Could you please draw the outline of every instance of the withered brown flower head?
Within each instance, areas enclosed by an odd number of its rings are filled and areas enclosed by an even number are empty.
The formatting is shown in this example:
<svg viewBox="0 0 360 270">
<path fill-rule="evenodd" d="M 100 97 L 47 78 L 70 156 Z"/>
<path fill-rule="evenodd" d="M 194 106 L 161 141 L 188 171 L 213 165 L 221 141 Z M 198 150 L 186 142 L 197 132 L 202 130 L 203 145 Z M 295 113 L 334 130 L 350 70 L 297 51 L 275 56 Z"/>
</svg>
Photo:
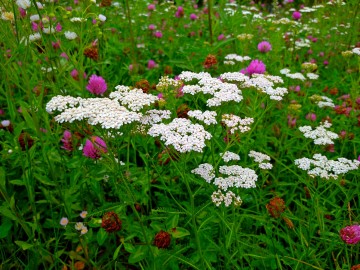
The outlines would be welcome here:
<svg viewBox="0 0 360 270">
<path fill-rule="evenodd" d="M 171 235 L 167 232 L 165 232 L 161 230 L 161 231 L 157 233 L 155 237 L 154 244 L 156 246 L 159 248 L 168 248 L 171 242 Z"/>
<path fill-rule="evenodd" d="M 96 47 L 87 47 L 89 48 L 85 48 L 84 53 L 85 56 L 89 58 L 95 60 L 93 61 L 97 61 L 99 57 L 98 50 L 98 48 Z"/>
<path fill-rule="evenodd" d="M 135 87 L 139 89 L 142 89 L 144 93 L 148 93 L 151 87 L 149 82 L 145 79 L 143 79 L 141 80 L 137 82 L 136 81 Z"/>
<path fill-rule="evenodd" d="M 284 212 L 286 207 L 285 204 L 284 200 L 280 198 L 276 197 L 272 199 L 271 199 L 269 203 L 266 206 L 267 209 L 269 213 L 272 217 L 276 218 L 280 217 L 280 215 Z"/>
<path fill-rule="evenodd" d="M 25 151 L 27 149 L 29 149 L 33 146 L 34 142 L 34 141 L 28 133 L 24 132 L 22 133 L 21 133 L 18 139 L 20 145 L 22 150 Z"/>
<path fill-rule="evenodd" d="M 111 6 L 112 1 L 110 0 L 102 0 L 100 4 L 100 7 L 106 7 Z"/>
<path fill-rule="evenodd" d="M 217 64 L 217 60 L 215 55 L 213 55 L 209 54 L 206 58 L 204 64 L 204 68 L 210 68 Z"/>
<path fill-rule="evenodd" d="M 114 232 L 121 230 L 122 224 L 122 222 L 118 216 L 115 212 L 111 211 L 104 214 L 104 215 L 102 218 L 102 222 L 101 227 L 105 229 L 105 231 L 109 233 Z"/>
<path fill-rule="evenodd" d="M 187 104 L 181 104 L 177 109 L 176 114 L 177 112 L 177 117 L 180 118 L 184 118 L 188 119 L 188 113 L 190 110 L 190 109 Z"/>
</svg>

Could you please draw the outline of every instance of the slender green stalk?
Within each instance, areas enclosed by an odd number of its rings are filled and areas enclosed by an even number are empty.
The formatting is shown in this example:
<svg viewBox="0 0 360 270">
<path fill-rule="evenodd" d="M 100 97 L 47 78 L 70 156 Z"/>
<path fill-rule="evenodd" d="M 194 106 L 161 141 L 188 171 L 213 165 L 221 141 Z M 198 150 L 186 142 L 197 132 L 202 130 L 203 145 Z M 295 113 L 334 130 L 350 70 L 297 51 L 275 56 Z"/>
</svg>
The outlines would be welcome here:
<svg viewBox="0 0 360 270">
<path fill-rule="evenodd" d="M 213 43 L 213 37 L 212 20 L 212 14 L 213 4 L 213 0 L 208 0 L 208 20 L 209 28 L 210 42 L 211 46 Z"/>
</svg>

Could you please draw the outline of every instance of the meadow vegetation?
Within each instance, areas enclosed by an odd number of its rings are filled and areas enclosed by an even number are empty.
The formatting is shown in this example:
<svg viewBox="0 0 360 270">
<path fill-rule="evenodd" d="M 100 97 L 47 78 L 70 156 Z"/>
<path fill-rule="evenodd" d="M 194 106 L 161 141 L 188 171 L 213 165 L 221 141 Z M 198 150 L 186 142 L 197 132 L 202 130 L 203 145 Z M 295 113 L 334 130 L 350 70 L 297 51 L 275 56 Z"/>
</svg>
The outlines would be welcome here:
<svg viewBox="0 0 360 270">
<path fill-rule="evenodd" d="M 0 75 L 0 151 L 1 155 L 0 172 L 0 269 L 302 269 L 360 269 L 360 92 L 359 88 L 360 46 L 360 8 L 357 0 L 311 1 L 257 2 L 226 0 L 189 1 L 113 0 L 0 0 Z"/>
</svg>

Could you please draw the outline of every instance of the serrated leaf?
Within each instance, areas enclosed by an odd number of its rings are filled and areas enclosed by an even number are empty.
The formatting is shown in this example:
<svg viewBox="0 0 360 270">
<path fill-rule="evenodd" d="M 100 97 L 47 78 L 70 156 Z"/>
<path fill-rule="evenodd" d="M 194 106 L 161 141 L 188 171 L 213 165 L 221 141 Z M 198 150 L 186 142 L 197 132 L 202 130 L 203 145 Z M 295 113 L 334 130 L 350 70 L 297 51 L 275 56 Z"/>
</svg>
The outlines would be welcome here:
<svg viewBox="0 0 360 270">
<path fill-rule="evenodd" d="M 146 251 L 147 247 L 145 246 L 139 246 L 134 253 L 132 253 L 129 257 L 128 262 L 132 264 L 133 264 L 140 261 L 146 257 L 147 256 L 147 252 Z"/>
<path fill-rule="evenodd" d="M 190 232 L 184 228 L 180 227 L 178 227 L 174 228 L 174 229 L 170 231 L 170 234 L 175 238 L 182 238 L 188 235 L 190 235 Z"/>
<path fill-rule="evenodd" d="M 107 238 L 108 238 L 108 233 L 104 230 L 99 230 L 97 233 L 97 241 L 100 246 L 102 246 Z"/>
<path fill-rule="evenodd" d="M 128 243 L 124 243 L 124 247 L 126 251 L 130 253 L 134 253 L 136 251 L 134 246 L 132 244 Z"/>
<path fill-rule="evenodd" d="M 19 241 L 15 241 L 15 245 L 16 244 L 24 250 L 26 250 L 31 248 L 35 245 L 31 244 L 27 243 L 28 242 Z"/>
</svg>

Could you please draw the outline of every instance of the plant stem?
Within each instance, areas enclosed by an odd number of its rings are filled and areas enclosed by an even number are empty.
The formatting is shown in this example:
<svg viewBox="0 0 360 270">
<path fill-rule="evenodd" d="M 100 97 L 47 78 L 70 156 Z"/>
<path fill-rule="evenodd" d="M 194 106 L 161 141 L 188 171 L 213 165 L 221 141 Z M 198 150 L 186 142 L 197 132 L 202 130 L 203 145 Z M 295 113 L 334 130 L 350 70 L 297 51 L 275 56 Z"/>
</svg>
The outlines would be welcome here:
<svg viewBox="0 0 360 270">
<path fill-rule="evenodd" d="M 211 46 L 213 43 L 213 37 L 212 20 L 212 0 L 208 0 L 208 19 L 209 27 L 210 41 Z"/>
</svg>

